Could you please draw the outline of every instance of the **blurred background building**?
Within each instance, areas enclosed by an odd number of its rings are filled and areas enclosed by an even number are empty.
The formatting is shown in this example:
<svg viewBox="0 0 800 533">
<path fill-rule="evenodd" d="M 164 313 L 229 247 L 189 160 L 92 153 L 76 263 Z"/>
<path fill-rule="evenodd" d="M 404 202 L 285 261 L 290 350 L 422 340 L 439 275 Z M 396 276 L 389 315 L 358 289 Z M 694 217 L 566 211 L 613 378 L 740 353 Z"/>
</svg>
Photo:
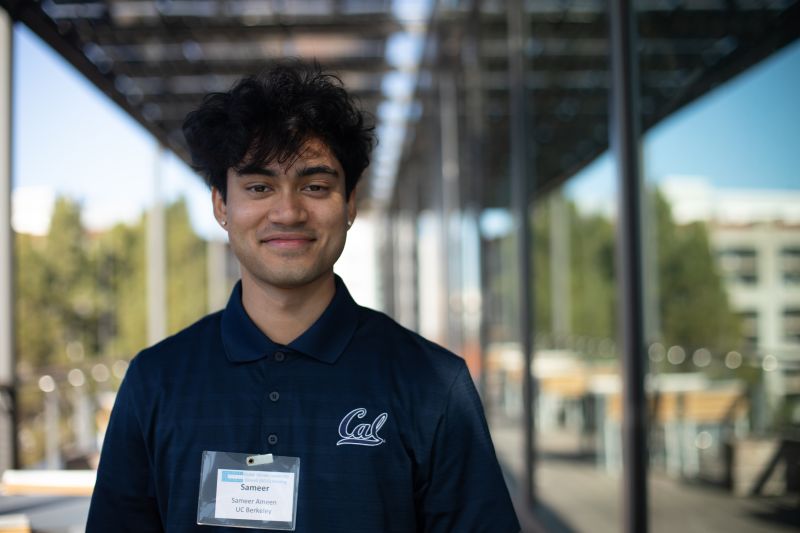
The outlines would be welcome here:
<svg viewBox="0 0 800 533">
<path fill-rule="evenodd" d="M 0 527 L 81 532 L 103 430 L 128 363 L 139 350 L 223 306 L 239 271 L 211 214 L 208 190 L 189 167 L 180 123 L 206 92 L 227 90 L 243 74 L 257 72 L 271 57 L 312 57 L 338 74 L 376 121 L 380 142 L 360 192 L 359 216 L 337 268 L 360 303 L 377 308 L 465 357 L 480 389 L 495 443 L 525 531 L 794 531 L 800 521 L 800 107 L 800 0 L 1 0 L 0 16 L 0 473 Z"/>
</svg>

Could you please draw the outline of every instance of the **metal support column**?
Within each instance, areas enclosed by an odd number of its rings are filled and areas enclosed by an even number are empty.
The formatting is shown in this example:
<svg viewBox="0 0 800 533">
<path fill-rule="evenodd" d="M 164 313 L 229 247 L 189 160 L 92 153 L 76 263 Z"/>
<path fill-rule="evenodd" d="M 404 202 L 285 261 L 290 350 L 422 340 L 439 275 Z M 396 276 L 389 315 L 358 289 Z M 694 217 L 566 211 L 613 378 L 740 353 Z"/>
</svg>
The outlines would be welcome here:
<svg viewBox="0 0 800 533">
<path fill-rule="evenodd" d="M 460 182 L 458 106 L 458 89 L 456 85 L 455 72 L 450 68 L 443 68 L 439 74 L 439 93 L 441 164 L 442 181 L 441 186 L 441 231 L 442 245 L 441 249 L 442 285 L 445 289 L 445 299 L 442 319 L 445 329 L 444 333 L 448 348 L 459 353 L 463 351 L 463 339 L 460 321 L 462 288 L 460 268 L 456 261 L 460 254 L 460 239 L 454 238 L 454 228 L 458 226 L 460 221 Z"/>
<path fill-rule="evenodd" d="M 562 192 L 557 190 L 549 199 L 550 255 L 552 327 L 555 342 L 553 346 L 557 349 L 566 348 L 566 340 L 571 332 L 571 289 L 570 280 L 571 276 L 570 227 L 569 208 Z"/>
<path fill-rule="evenodd" d="M 480 228 L 480 218 L 484 201 L 483 181 L 485 177 L 483 146 L 483 141 L 485 134 L 481 49 L 481 0 L 473 0 L 467 22 L 467 29 L 463 45 L 464 77 L 466 117 L 467 168 L 465 170 L 466 181 L 464 206 L 465 218 L 473 225 L 475 233 L 472 237 L 475 248 L 473 257 L 463 256 L 464 267 L 473 269 L 470 276 L 465 274 L 470 290 L 474 291 L 466 303 L 465 321 L 468 325 L 469 343 L 476 345 L 479 372 L 478 377 L 478 389 L 483 400 L 487 418 L 492 418 L 491 403 L 488 399 L 487 371 L 488 361 L 487 351 L 488 333 L 488 325 L 486 307 L 488 290 L 488 278 L 485 266 L 486 256 L 483 239 Z"/>
<path fill-rule="evenodd" d="M 147 218 L 146 240 L 147 290 L 147 328 L 148 344 L 153 344 L 163 339 L 167 332 L 167 292 L 166 227 L 163 200 L 161 196 L 161 184 L 164 146 L 158 144 L 156 148 L 153 182 L 153 204 Z"/>
<path fill-rule="evenodd" d="M 640 143 L 638 102 L 639 96 L 635 12 L 629 0 L 611 0 L 610 8 L 611 65 L 612 69 L 610 110 L 611 124 L 610 138 L 616 163 L 619 193 L 618 238 L 618 280 L 620 339 L 622 350 L 623 409 L 623 498 L 624 532 L 646 533 L 648 529 L 648 509 L 647 468 L 648 464 L 646 410 L 644 383 L 646 356 L 644 333 L 642 221 L 641 217 L 642 191 L 640 164 Z"/>
<path fill-rule="evenodd" d="M 534 383 L 532 374 L 533 354 L 533 331 L 532 264 L 531 257 L 532 235 L 530 224 L 532 217 L 531 195 L 533 176 L 532 158 L 530 153 L 529 130 L 530 111 L 528 107 L 528 98 L 525 81 L 525 45 L 529 28 L 522 0 L 510 0 L 508 7 L 509 80 L 510 108 L 510 143 L 512 208 L 516 218 L 519 289 L 519 308 L 518 325 L 523 362 L 523 392 L 525 492 L 530 504 L 535 502 L 536 494 L 534 468 L 536 459 L 534 433 Z"/>
<path fill-rule="evenodd" d="M 14 298 L 13 232 L 11 226 L 11 128 L 12 50 L 13 28 L 10 16 L 4 9 L 0 9 L 0 473 L 8 469 L 19 465 L 16 441 L 17 431 L 16 423 L 17 415 L 16 389 L 15 385 L 14 326 L 13 316 Z"/>
<path fill-rule="evenodd" d="M 395 317 L 397 311 L 395 294 L 397 281 L 394 271 L 395 266 L 394 251 L 392 246 L 394 233 L 393 222 L 394 215 L 391 207 L 383 212 L 381 216 L 377 218 L 378 224 L 378 245 L 380 252 L 378 256 L 378 263 L 380 275 L 380 283 L 379 292 L 381 296 L 380 308 L 385 312 Z"/>
<path fill-rule="evenodd" d="M 207 311 L 212 312 L 223 309 L 226 305 L 231 289 L 229 282 L 228 269 L 228 254 L 226 242 L 212 238 L 206 242 L 207 282 Z"/>
<path fill-rule="evenodd" d="M 393 249 L 397 250 L 395 263 L 397 268 L 397 281 L 395 285 L 396 311 L 395 318 L 406 327 L 416 331 L 419 326 L 417 298 L 418 284 L 417 241 L 418 189 L 418 181 L 415 173 L 403 176 L 405 186 L 398 189 L 397 194 L 396 229 Z"/>
</svg>

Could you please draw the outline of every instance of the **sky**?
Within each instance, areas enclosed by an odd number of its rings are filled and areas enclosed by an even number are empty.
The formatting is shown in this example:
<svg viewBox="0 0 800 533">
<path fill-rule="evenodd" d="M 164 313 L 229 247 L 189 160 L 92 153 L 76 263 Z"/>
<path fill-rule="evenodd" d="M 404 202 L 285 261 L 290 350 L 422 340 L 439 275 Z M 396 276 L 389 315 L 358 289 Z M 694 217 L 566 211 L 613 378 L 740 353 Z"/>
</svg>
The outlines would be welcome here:
<svg viewBox="0 0 800 533">
<path fill-rule="evenodd" d="M 13 177 L 15 181 L 13 225 L 19 231 L 41 234 L 46 232 L 52 204 L 57 195 L 67 195 L 82 202 L 85 223 L 92 228 L 105 228 L 118 221 L 133 221 L 154 198 L 153 175 L 157 159 L 161 157 L 162 193 L 170 200 L 182 195 L 187 197 L 193 226 L 203 237 L 220 239 L 224 236 L 210 213 L 208 194 L 192 171 L 169 152 L 158 156 L 155 142 L 142 127 L 129 117 L 25 27 L 18 24 L 15 28 L 14 124 L 15 132 Z M 392 189 L 407 121 L 413 110 L 409 103 L 416 79 L 430 0 L 403 0 L 394 2 L 393 9 L 404 29 L 391 36 L 387 44 L 387 61 L 395 69 L 385 76 L 381 89 L 387 99 L 378 110 L 378 131 L 381 141 L 373 155 L 373 196 L 386 200 Z M 111 177 L 115 187 L 105 186 Z"/>
<path fill-rule="evenodd" d="M 15 26 L 14 60 L 14 148 L 12 175 L 15 199 L 14 225 L 19 231 L 45 232 L 51 204 L 56 195 L 67 195 L 83 203 L 85 224 L 98 230 L 119 221 L 134 221 L 154 197 L 154 174 L 158 160 L 162 193 L 169 200 L 181 195 L 188 197 L 193 227 L 206 238 L 224 238 L 211 213 L 208 190 L 195 173 L 169 152 L 161 152 L 148 133 L 21 24 Z M 643 149 L 644 176 L 655 183 L 676 176 L 700 176 L 716 188 L 800 189 L 800 150 L 796 149 L 800 133 L 800 103 L 795 95 L 800 87 L 800 42 L 796 42 L 662 121 L 645 135 Z M 584 205 L 613 206 L 615 192 L 612 159 L 606 154 L 590 165 L 566 186 L 568 193 Z M 403 83 L 389 83 L 385 92 L 408 92 Z M 419 43 L 406 43 L 407 48 Z"/>
<path fill-rule="evenodd" d="M 13 150 L 12 176 L 16 206 L 13 215 L 15 229 L 38 233 L 46 232 L 49 213 L 47 206 L 58 195 L 66 195 L 82 203 L 84 222 L 89 228 L 100 229 L 118 222 L 133 222 L 155 198 L 154 178 L 157 167 L 161 175 L 161 194 L 169 201 L 181 195 L 187 197 L 193 227 L 206 237 L 221 238 L 225 235 L 217 226 L 210 209 L 210 192 L 198 176 L 171 152 L 161 150 L 148 132 L 43 43 L 22 24 L 15 27 L 14 55 Z"/>
<path fill-rule="evenodd" d="M 643 137 L 642 162 L 644 179 L 657 184 L 665 180 L 688 176 L 703 180 L 716 189 L 800 190 L 800 101 L 797 97 L 800 86 L 800 41 L 797 41 L 678 111 L 649 130 Z M 567 193 L 586 208 L 608 211 L 615 201 L 614 168 L 610 155 L 606 152 L 568 183 Z"/>
<path fill-rule="evenodd" d="M 674 174 L 706 176 L 718 188 L 800 189 L 800 152 L 797 148 L 800 137 L 800 101 L 797 96 L 800 89 L 800 40 L 743 74 L 718 88 L 661 123 L 646 135 L 644 156 L 646 175 L 655 180 Z"/>
</svg>

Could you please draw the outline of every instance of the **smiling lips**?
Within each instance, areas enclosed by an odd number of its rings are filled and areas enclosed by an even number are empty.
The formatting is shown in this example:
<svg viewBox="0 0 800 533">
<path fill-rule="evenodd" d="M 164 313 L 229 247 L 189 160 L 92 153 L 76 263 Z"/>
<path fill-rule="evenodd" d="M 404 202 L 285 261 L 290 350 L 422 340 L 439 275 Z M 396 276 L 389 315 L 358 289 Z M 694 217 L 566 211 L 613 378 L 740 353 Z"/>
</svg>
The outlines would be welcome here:
<svg viewBox="0 0 800 533">
<path fill-rule="evenodd" d="M 299 249 L 309 244 L 315 239 L 309 235 L 294 233 L 282 233 L 271 235 L 264 239 L 262 239 L 262 243 L 282 249 Z"/>
</svg>

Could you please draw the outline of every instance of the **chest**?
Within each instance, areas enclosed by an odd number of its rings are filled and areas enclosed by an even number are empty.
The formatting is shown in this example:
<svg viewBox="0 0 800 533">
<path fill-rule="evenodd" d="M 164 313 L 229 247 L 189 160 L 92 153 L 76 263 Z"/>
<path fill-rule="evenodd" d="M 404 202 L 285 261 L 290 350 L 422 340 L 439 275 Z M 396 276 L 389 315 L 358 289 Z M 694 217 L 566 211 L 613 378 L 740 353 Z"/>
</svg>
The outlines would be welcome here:
<svg viewBox="0 0 800 533">
<path fill-rule="evenodd" d="M 413 442 L 401 395 L 379 383 L 383 380 L 365 380 L 356 372 L 343 373 L 332 367 L 328 372 L 310 372 L 301 361 L 288 361 L 284 365 L 268 364 L 250 366 L 247 372 L 216 372 L 187 382 L 177 381 L 167 390 L 162 391 L 154 413 L 150 440 L 157 483 L 170 493 L 198 492 L 200 456 L 204 450 L 244 453 L 268 453 L 301 458 L 298 509 L 315 508 L 314 515 L 341 516 L 352 513 L 377 520 L 388 514 L 413 514 Z M 315 517 L 309 516 L 304 518 L 309 524 Z"/>
</svg>

